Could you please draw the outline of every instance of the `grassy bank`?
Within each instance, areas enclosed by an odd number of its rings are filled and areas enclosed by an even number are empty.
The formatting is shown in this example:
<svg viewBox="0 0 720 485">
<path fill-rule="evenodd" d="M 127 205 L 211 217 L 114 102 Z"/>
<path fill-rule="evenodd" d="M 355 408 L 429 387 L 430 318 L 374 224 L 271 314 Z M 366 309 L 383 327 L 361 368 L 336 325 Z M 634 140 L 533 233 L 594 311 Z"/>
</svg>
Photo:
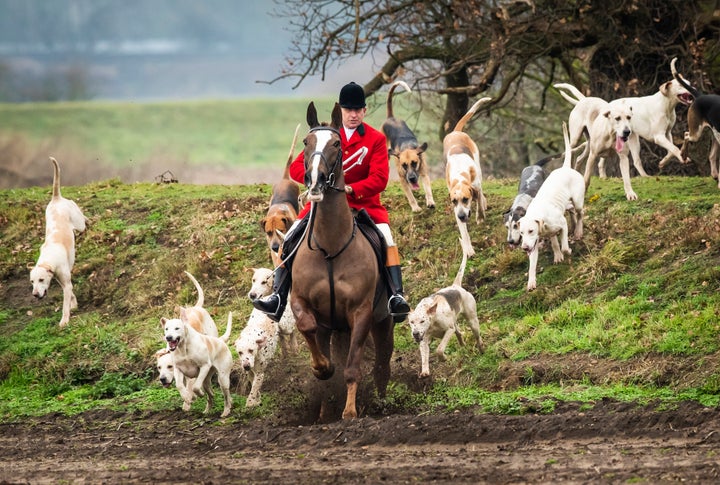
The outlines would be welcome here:
<svg viewBox="0 0 720 485">
<path fill-rule="evenodd" d="M 553 266 L 549 247 L 540 255 L 537 291 L 525 292 L 527 259 L 523 251 L 507 249 L 501 215 L 514 198 L 517 180 L 494 180 L 483 183 L 489 202 L 488 220 L 470 229 L 477 255 L 469 261 L 463 284 L 476 296 L 485 352 L 450 341 L 447 363 L 431 357 L 431 380 L 418 381 L 419 353 L 406 324 L 397 326 L 392 382 L 385 410 L 414 413 L 473 406 L 500 413 L 552 409 L 555 400 L 580 400 L 589 404 L 604 397 L 666 403 L 688 398 L 715 406 L 720 396 L 719 346 L 720 220 L 717 185 L 709 178 L 654 177 L 632 180 L 640 201 L 626 202 L 619 179 L 594 180 L 587 197 L 585 238 L 572 244 L 573 254 L 563 263 Z M 65 196 L 76 200 L 92 223 L 78 240 L 74 282 L 79 305 L 66 329 L 58 328 L 61 291 L 55 283 L 45 301 L 32 300 L 26 265 L 36 260 L 44 231 L 43 212 L 49 198 L 49 187 L 0 191 L 0 420 L 55 411 L 72 413 L 101 406 L 154 410 L 179 408 L 181 400 L 174 389 L 162 389 L 155 381 L 153 353 L 163 345 L 159 317 L 173 315 L 174 306 L 194 304 L 197 295 L 182 271 L 191 271 L 204 287 L 206 306 L 222 331 L 229 311 L 235 313 L 234 341 L 252 309 L 246 296 L 250 275 L 244 269 L 271 264 L 259 224 L 271 192 L 269 185 L 207 186 L 176 184 L 127 184 L 112 180 L 62 189 Z M 412 215 L 397 183 L 392 183 L 385 196 L 403 262 L 406 289 L 411 304 L 452 281 L 461 259 L 457 232 L 442 180 L 433 183 L 438 209 Z M 251 412 L 243 409 L 244 398 L 236 386 L 234 416 L 244 419 L 276 413 L 279 402 L 299 405 L 306 399 L 301 388 L 292 396 L 269 380 L 262 408 Z M 309 356 L 304 349 L 284 363 L 275 383 L 309 376 Z M 466 341 L 473 341 L 465 325 Z"/>
</svg>

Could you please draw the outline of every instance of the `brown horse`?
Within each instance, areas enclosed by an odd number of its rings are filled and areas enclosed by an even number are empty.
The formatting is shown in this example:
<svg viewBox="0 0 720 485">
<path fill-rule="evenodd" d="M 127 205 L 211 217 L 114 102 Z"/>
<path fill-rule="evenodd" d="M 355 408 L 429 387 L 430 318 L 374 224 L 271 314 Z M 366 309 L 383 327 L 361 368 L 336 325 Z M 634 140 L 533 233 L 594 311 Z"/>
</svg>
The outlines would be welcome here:
<svg viewBox="0 0 720 485">
<path fill-rule="evenodd" d="M 311 353 L 313 374 L 319 379 L 326 380 L 332 376 L 335 368 L 331 360 L 331 337 L 338 332 L 350 332 L 344 376 L 347 390 L 343 419 L 357 418 L 356 400 L 363 350 L 368 334 L 372 335 L 375 351 L 373 374 L 378 396 L 384 397 L 390 374 L 390 361 L 393 349 L 393 322 L 387 310 L 387 295 L 384 281 L 380 275 L 379 263 L 369 242 L 358 230 L 346 198 L 340 134 L 341 112 L 339 105 L 335 103 L 331 124 L 319 124 L 315 106 L 311 101 L 307 111 L 307 122 L 311 129 L 304 141 L 305 183 L 311 207 L 306 233 L 298 244 L 293 264 L 293 286 L 290 301 L 291 308 L 296 318 L 296 326 L 306 340 Z"/>
</svg>

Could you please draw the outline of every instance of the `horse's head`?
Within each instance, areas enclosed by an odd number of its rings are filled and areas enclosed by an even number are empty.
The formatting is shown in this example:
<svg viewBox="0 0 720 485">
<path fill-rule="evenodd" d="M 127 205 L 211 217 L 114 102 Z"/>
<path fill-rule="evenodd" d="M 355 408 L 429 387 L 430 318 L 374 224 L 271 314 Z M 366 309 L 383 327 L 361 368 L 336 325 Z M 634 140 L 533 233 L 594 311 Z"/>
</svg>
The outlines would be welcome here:
<svg viewBox="0 0 720 485">
<path fill-rule="evenodd" d="M 316 109 L 312 101 L 307 108 L 307 120 L 310 130 L 303 142 L 305 146 L 304 151 L 305 176 L 304 181 L 308 191 L 308 201 L 322 202 L 325 191 L 330 188 L 344 192 L 341 139 L 339 131 L 342 121 L 340 106 L 336 103 L 333 110 L 330 124 L 319 122 Z"/>
</svg>

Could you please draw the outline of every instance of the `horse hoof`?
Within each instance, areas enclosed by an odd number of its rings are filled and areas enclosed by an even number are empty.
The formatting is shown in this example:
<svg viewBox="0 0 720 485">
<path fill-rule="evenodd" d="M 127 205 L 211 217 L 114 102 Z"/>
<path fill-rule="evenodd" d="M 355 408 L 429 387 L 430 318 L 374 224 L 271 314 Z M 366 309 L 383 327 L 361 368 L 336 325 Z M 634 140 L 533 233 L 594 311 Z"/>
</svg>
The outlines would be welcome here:
<svg viewBox="0 0 720 485">
<path fill-rule="evenodd" d="M 334 373 L 334 365 L 331 364 L 331 365 L 326 368 L 318 369 L 313 368 L 313 372 L 316 378 L 320 380 L 326 380 L 330 379 L 333 375 Z"/>
</svg>

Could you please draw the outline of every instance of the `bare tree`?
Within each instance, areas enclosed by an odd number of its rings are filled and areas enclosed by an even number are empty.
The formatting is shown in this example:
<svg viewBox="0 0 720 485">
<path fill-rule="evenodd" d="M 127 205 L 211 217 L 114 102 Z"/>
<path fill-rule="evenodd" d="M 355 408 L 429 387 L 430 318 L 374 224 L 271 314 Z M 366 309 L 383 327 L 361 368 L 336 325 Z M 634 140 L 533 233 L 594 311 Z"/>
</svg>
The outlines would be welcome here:
<svg viewBox="0 0 720 485">
<path fill-rule="evenodd" d="M 511 102 L 522 91 L 523 81 L 532 80 L 543 87 L 541 97 L 553 82 L 568 80 L 589 94 L 609 99 L 629 95 L 646 95 L 648 86 L 656 86 L 670 78 L 669 64 L 672 57 L 679 56 L 692 68 L 687 74 L 710 90 L 720 84 L 719 38 L 720 18 L 717 14 L 718 0 L 695 1 L 681 0 L 419 0 L 276 0 L 276 15 L 285 17 L 295 36 L 285 69 L 276 80 L 295 77 L 299 86 L 308 76 L 321 75 L 323 79 L 329 67 L 341 65 L 350 58 L 386 52 L 378 71 L 364 83 L 366 94 L 372 94 L 400 75 L 422 91 L 446 95 L 444 112 L 438 134 L 441 138 L 467 110 L 470 99 L 481 94 L 493 96 L 493 103 L 487 107 L 495 109 Z"/>
</svg>

